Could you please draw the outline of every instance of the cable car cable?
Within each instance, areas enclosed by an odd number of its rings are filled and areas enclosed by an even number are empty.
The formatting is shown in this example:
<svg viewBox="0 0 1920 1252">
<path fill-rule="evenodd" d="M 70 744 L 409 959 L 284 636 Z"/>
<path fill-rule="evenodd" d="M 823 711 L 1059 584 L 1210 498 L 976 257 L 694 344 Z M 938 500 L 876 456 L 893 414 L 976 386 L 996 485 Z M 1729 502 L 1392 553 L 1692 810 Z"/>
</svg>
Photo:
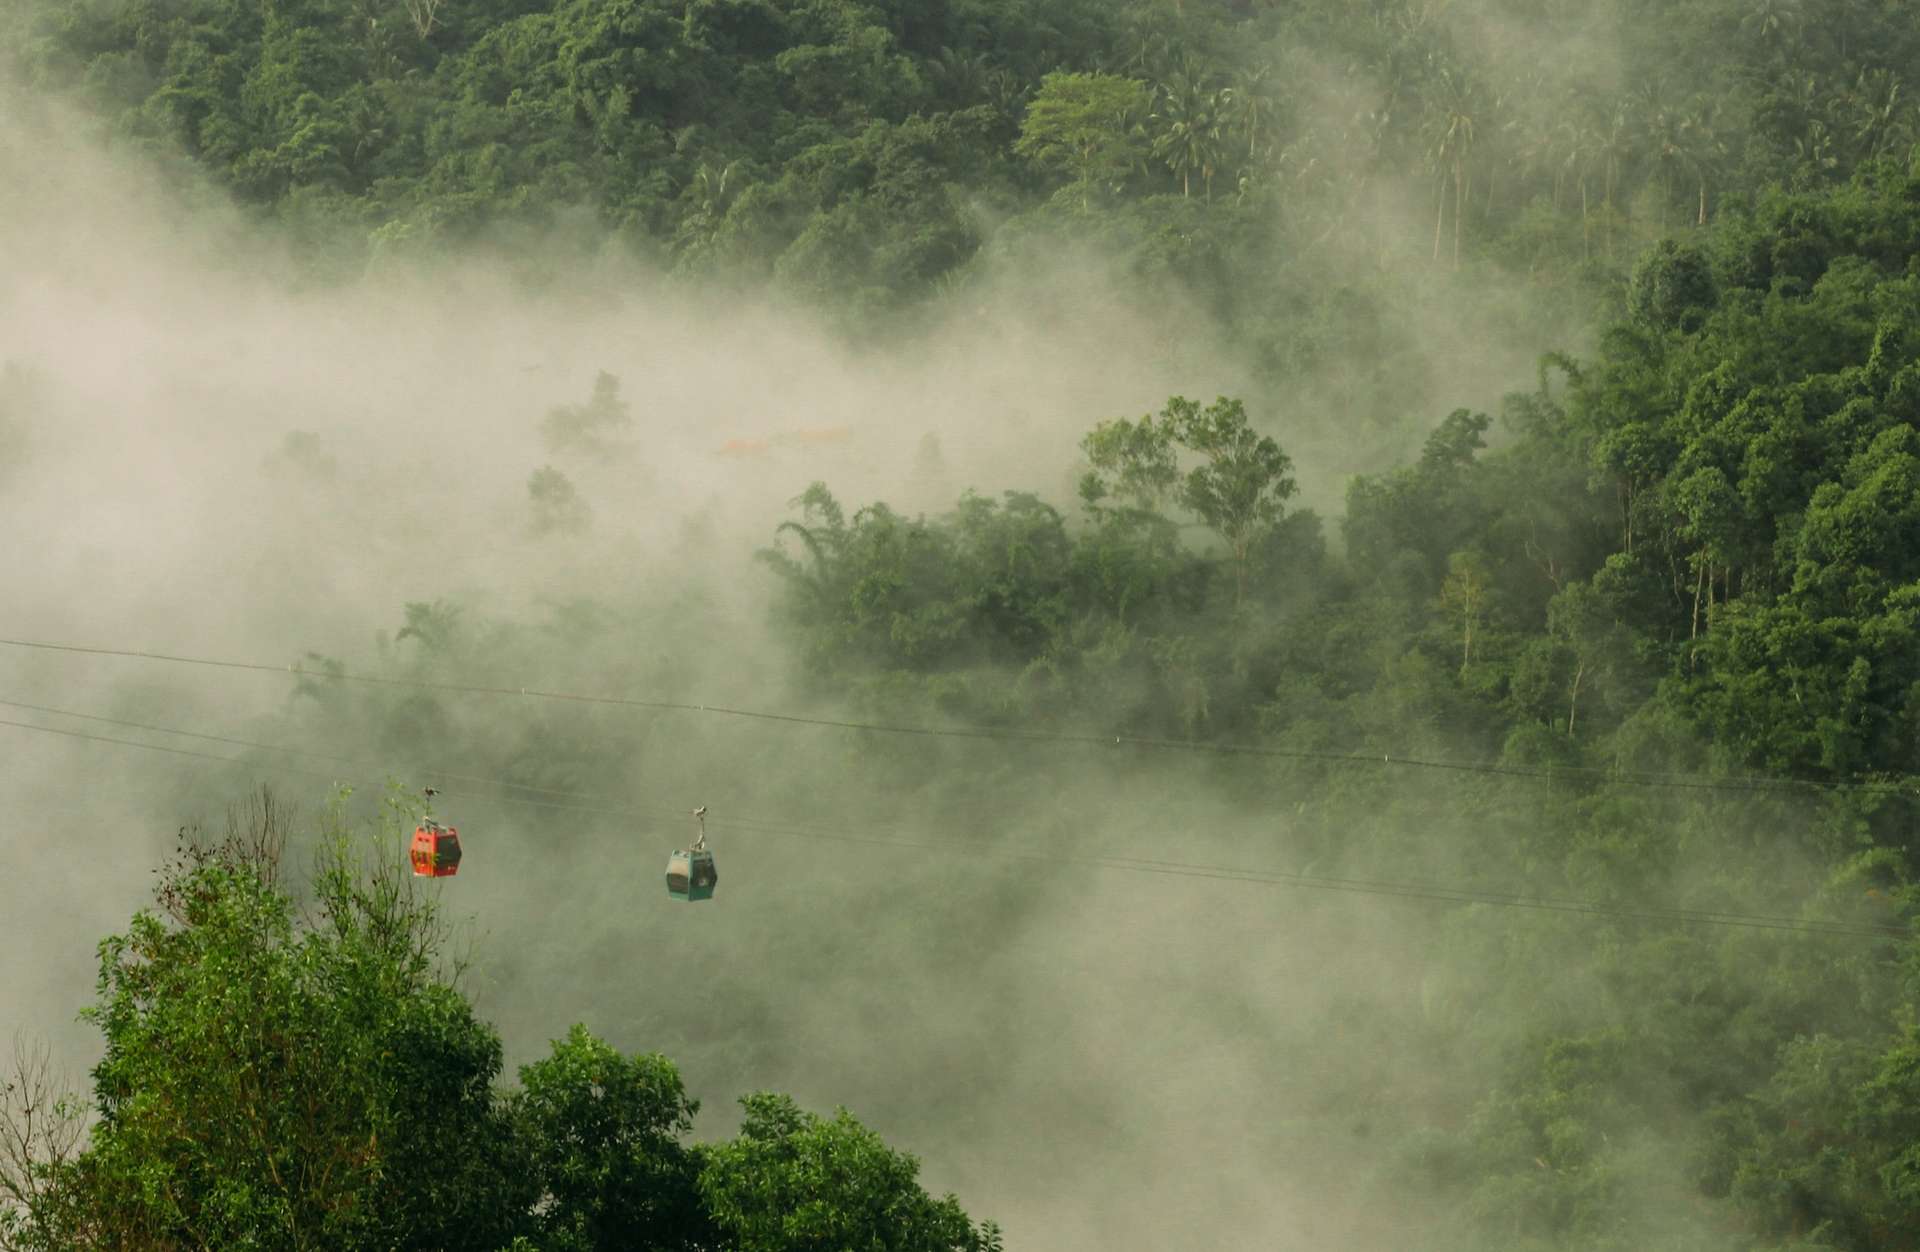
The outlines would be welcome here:
<svg viewBox="0 0 1920 1252">
<path fill-rule="evenodd" d="M 784 834 L 879 846 L 905 847 L 950 853 L 979 854 L 1053 864 L 1076 864 L 1146 873 L 1395 896 L 1459 903 L 1519 907 L 1668 922 L 1729 925 L 1864 937 L 1904 937 L 1910 933 L 1904 926 L 1861 924 L 1729 911 L 1675 908 L 1630 910 L 1591 902 L 1488 889 L 1350 878 L 1194 864 L 1108 854 L 1085 856 L 1054 852 L 1021 852 L 974 840 L 937 843 L 893 837 L 802 828 L 759 819 L 739 818 L 708 818 L 714 824 L 750 834 Z M 498 796 L 499 800 L 612 816 L 647 816 L 636 811 L 530 801 Z"/>
<path fill-rule="evenodd" d="M 922 726 L 814 717 L 720 705 L 585 694 L 524 687 L 508 687 L 396 678 L 148 652 L 0 638 L 2 646 L 299 676 L 330 681 L 486 695 L 511 696 L 660 711 L 693 712 L 764 721 L 900 735 L 1135 748 L 1286 759 L 1329 764 L 1397 766 L 1545 780 L 1578 779 L 1648 787 L 1745 792 L 1849 791 L 1871 794 L 1920 795 L 1920 779 L 1908 774 L 1893 780 L 1835 780 L 1756 775 L 1721 777 L 1652 771 L 1626 771 L 1590 766 L 1537 767 L 1381 754 L 1284 749 L 1265 745 L 981 726 Z"/>
<path fill-rule="evenodd" d="M 367 769 L 385 770 L 379 763 L 223 736 L 213 735 L 1 699 L 0 705 L 144 730 L 288 754 L 343 762 Z M 1444 888 L 1432 884 L 1310 876 L 1323 883 L 1392 890 L 1467 892 L 1474 902 L 1491 902 L 1494 896 L 1506 901 L 1534 901 L 1542 897 L 1483 888 Z M 737 816 L 715 819 L 719 823 L 755 833 L 786 833 L 844 839 L 850 823 L 838 823 L 830 830 L 793 823 Z M 600 800 L 592 794 L 540 787 L 481 776 L 453 773 L 422 766 L 437 777 L 454 778 L 501 787 L 522 789 L 575 800 Z M 1808 919 L 1717 910 L 1667 909 L 1662 914 L 1696 919 L 1721 918 L 1806 924 Z M 1259 874 L 1239 867 L 1198 866 L 1188 863 L 1105 854 L 1100 858 L 1185 871 L 1205 870 L 1225 875 Z M 571 804 L 545 806 L 607 816 L 656 818 L 679 814 L 664 807 L 652 811 Z M 972 847 L 992 853 L 993 846 L 979 841 L 962 841 Z M 523 803 L 534 803 L 517 797 L 480 797 Z M 1573 907 L 1585 907 L 1586 901 L 1559 901 Z M 874 837 L 876 843 L 898 842 L 884 837 Z M 1842 925 L 1846 924 L 1812 922 L 1816 925 Z M 1282 874 L 1288 880 L 1299 876 Z"/>
<path fill-rule="evenodd" d="M 1186 863 L 1110 854 L 1078 860 L 1111 868 L 1141 868 L 1145 873 L 1157 870 L 1183 875 L 1273 882 L 1474 903 L 1501 904 L 1620 914 L 1618 910 L 1584 901 L 1559 899 L 1481 888 L 1454 888 L 1431 884 L 1343 878 Z M 948 852 L 956 850 L 952 843 L 927 844 L 880 836 L 849 835 L 844 824 L 829 830 L 748 817 L 717 818 L 715 823 L 754 833 L 788 834 L 889 846 L 923 847 Z M 1860 932 L 1851 924 L 1731 911 L 1671 908 L 1634 914 L 1676 921 L 1780 924 L 1788 928 L 1852 934 Z M 4 703 L 48 713 L 135 727 L 155 733 L 172 734 L 322 759 L 352 760 L 335 756 L 40 706 L 0 700 Z M 676 809 L 645 810 L 465 793 L 470 798 L 630 819 L 681 816 Z M 128 746 L 143 747 L 237 765 L 254 764 L 244 760 L 1 720 L 6 725 Z M 959 841 L 964 849 L 1007 856 L 1006 850 L 978 841 Z M 532 790 L 583 800 L 598 799 L 590 794 L 528 787 Z M 460 775 L 466 779 L 506 787 L 524 786 L 482 776 Z M 343 782 L 331 774 L 293 770 L 308 776 Z M 1048 854 L 1022 854 L 1038 860 L 1062 860 L 1062 855 Z M 373 763 L 359 762 L 365 768 L 381 768 Z"/>
<path fill-rule="evenodd" d="M 95 722 L 127 728 L 291 755 L 334 761 L 360 768 L 384 771 L 388 768 L 379 762 L 235 738 L 189 731 L 0 698 L 0 706 Z M 416 764 L 417 771 L 439 777 L 561 796 L 577 796 L 581 793 L 444 770 L 429 763 Z"/>
<path fill-rule="evenodd" d="M 1580 908 L 1591 907 L 1591 902 L 1479 887 L 1452 887 L 1402 881 L 1299 874 L 1286 871 L 1262 871 L 1230 866 L 1206 865 L 1103 853 L 1097 859 L 1186 872 L 1204 871 L 1223 875 L 1258 876 L 1271 875 L 1284 879 L 1389 891 L 1448 892 L 1477 903 L 1495 903 L 1544 901 Z M 1825 927 L 1851 928 L 1854 924 L 1736 911 L 1671 907 L 1657 911 L 1663 916 L 1689 920 L 1721 919 L 1776 922 Z M 828 831 L 781 825 L 756 819 L 734 817 L 717 819 L 715 823 L 733 826 L 751 833 L 760 833 L 760 827 L 771 833 L 793 832 L 827 838 L 841 838 L 843 829 Z M 981 841 L 956 841 L 967 848 L 991 852 L 994 847 Z"/>
<path fill-rule="evenodd" d="M 973 852 L 1011 859 L 1221 881 L 1235 881 L 1417 899 L 1456 904 L 1479 904 L 1645 921 L 1722 926 L 1863 938 L 1895 938 L 1909 935 L 1907 927 L 1698 910 L 1624 909 L 1592 902 L 1535 897 L 1476 889 L 1204 866 L 1117 856 L 1093 857 L 998 848 L 968 840 L 964 845 L 811 830 L 752 818 L 708 819 L 752 834 L 774 834 L 950 853 Z M 0 725 L 241 766 L 254 766 L 255 762 L 191 750 L 0 719 Z M 663 818 L 666 813 L 504 796 L 465 794 L 463 798 L 496 803 L 509 803 L 626 818 Z M 288 772 L 340 782 L 356 781 L 308 770 L 280 766 Z"/>
</svg>

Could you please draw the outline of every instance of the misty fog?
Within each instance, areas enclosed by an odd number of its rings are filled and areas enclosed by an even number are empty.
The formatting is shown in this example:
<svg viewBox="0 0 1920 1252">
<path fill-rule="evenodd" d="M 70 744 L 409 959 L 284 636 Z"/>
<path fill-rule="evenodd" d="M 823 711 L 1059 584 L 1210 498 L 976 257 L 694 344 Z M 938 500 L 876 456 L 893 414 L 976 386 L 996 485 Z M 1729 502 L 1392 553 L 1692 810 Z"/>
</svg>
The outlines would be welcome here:
<svg viewBox="0 0 1920 1252">
<path fill-rule="evenodd" d="M 467 991 L 504 1036 L 509 1073 L 578 1020 L 625 1052 L 664 1051 L 703 1104 L 698 1135 L 731 1133 L 739 1094 L 772 1087 L 817 1110 L 846 1106 L 1022 1248 L 1417 1247 L 1460 1197 L 1430 1186 L 1410 1125 L 1469 1120 L 1501 1059 L 1462 1043 L 1504 1013 L 1572 1029 L 1609 1022 L 1635 992 L 1591 976 L 1584 955 L 1619 939 L 1617 922 L 1097 867 L 1075 858 L 1130 857 L 1287 874 L 1343 868 L 1425 882 L 1459 882 L 1492 836 L 1476 827 L 1476 783 L 1389 767 L 1341 775 L 1337 786 L 1372 794 L 1380 828 L 1348 831 L 1337 849 L 1298 821 L 1309 780 L 1265 761 L 1084 745 L 915 740 L 825 726 L 495 695 L 400 690 L 253 671 L 0 646 L 0 699 L 339 757 L 270 753 L 0 706 L 0 719 L 243 759 L 241 766 L 0 725 L 1 1028 L 49 1041 L 78 1081 L 101 1044 L 83 1021 L 102 939 L 148 901 L 154 867 L 177 835 L 261 782 L 315 813 L 339 780 L 370 813 L 386 782 L 435 787 L 466 848 L 459 875 L 434 889 L 463 929 Z M 1233 351 L 1200 309 L 1145 308 L 1095 247 L 1023 246 L 984 259 L 910 331 L 864 346 L 777 296 L 714 292 L 616 252 L 561 257 L 532 289 L 494 253 L 455 263 L 398 258 L 336 283 L 303 272 L 294 245 L 159 160 L 107 142 L 89 121 L 20 95 L 0 139 L 0 638 L 112 649 L 858 720 L 862 711 L 803 688 L 764 549 L 809 484 L 823 481 L 850 510 L 878 500 L 907 515 L 944 515 L 965 492 L 1033 491 L 1071 514 L 1086 432 L 1179 396 L 1236 395 L 1295 461 L 1301 507 L 1337 522 L 1348 480 L 1407 463 L 1443 414 L 1531 387 L 1542 351 L 1585 347 L 1586 326 L 1532 310 L 1539 293 L 1499 273 L 1408 274 L 1396 318 L 1419 353 L 1389 362 L 1342 360 L 1278 387 Z M 664 857 L 694 835 L 694 806 L 709 805 L 721 883 L 712 906 L 684 907 L 660 891 Z M 1343 374 L 1377 367 L 1430 397 L 1425 409 L 1352 422 L 1332 400 Z M 1379 185 L 1355 211 L 1396 222 L 1419 253 L 1432 190 Z M 1491 23 L 1479 32 L 1497 63 L 1525 64 L 1561 34 Z M 1750 836 L 1782 884 L 1815 879 L 1774 817 Z M 1554 1002 L 1518 1004 L 1490 973 L 1507 963 L 1552 975 Z M 412 605 L 444 611 L 458 665 L 425 655 Z M 1650 1175 L 1681 1159 L 1691 1127 L 1643 1127 Z M 1770 937 L 1708 935 L 1694 942 L 1761 966 L 1781 952 Z M 1650 1223 L 1686 1203 L 1677 1186 L 1641 1201 Z M 1406 257 L 1377 252 L 1340 262 L 1392 273 Z M 607 420 L 569 436 L 600 386 Z"/>
</svg>

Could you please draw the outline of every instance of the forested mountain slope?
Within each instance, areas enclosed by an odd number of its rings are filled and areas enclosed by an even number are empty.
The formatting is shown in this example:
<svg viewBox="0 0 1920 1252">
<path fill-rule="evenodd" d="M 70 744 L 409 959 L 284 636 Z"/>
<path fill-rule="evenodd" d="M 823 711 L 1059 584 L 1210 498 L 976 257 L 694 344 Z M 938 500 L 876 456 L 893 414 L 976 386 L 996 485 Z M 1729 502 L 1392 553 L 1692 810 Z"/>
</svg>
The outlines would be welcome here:
<svg viewBox="0 0 1920 1252">
<path fill-rule="evenodd" d="M 1488 3 L 1483 5 L 1041 0 L 491 2 L 487 0 L 290 0 L 276 4 L 88 2 L 20 5 L 18 45 L 31 82 L 80 92 L 115 131 L 194 166 L 291 230 L 320 270 L 488 242 L 523 260 L 563 239 L 589 254 L 609 240 L 687 278 L 774 285 L 869 330 L 1035 239 L 1067 234 L 1118 252 L 1149 286 L 1185 289 L 1280 376 L 1374 339 L 1376 356 L 1400 346 L 1379 334 L 1410 267 L 1498 265 L 1549 291 L 1601 277 L 1665 230 L 1709 221 L 1772 185 L 1835 186 L 1863 160 L 1907 152 L 1917 116 L 1903 79 L 1920 41 L 1899 3 L 1694 0 L 1680 4 Z"/>
<path fill-rule="evenodd" d="M 1006 831 L 1090 853 L 1127 804 L 1172 821 L 1191 806 L 1252 814 L 1233 855 L 1373 883 L 1448 884 L 1578 908 L 1433 910 L 1409 1002 L 1340 1001 L 1299 1031 L 1362 1057 L 1288 1093 L 1277 1138 L 1340 1162 L 1358 1206 L 1405 1212 L 1431 1248 L 1909 1248 L 1920 1235 L 1920 1017 L 1912 940 L 1920 734 L 1920 191 L 1907 74 L 1920 40 L 1906 5 L 1848 0 L 1412 3 L 568 0 L 543 6 L 452 0 L 28 4 L 17 14 L 21 76 L 50 98 L 80 99 L 114 140 L 232 198 L 293 247 L 314 283 L 445 257 L 508 257 L 531 290 L 619 254 L 691 290 L 797 303 L 860 350 L 910 349 L 937 333 L 941 311 L 1068 244 L 1115 266 L 1118 298 L 1247 363 L 1264 396 L 1146 396 L 1044 456 L 1080 467 L 1077 500 L 1033 482 L 991 482 L 930 513 L 807 487 L 759 557 L 794 695 L 837 714 L 980 735 L 946 745 L 849 734 L 822 765 L 769 752 L 741 771 L 790 802 L 831 777 L 897 813 L 940 814 L 947 842 Z M 612 586 L 540 624 L 445 601 L 413 601 L 375 661 L 388 678 L 675 676 L 638 592 Z M 491 721 L 446 698 L 309 684 L 296 693 L 287 735 L 325 715 L 401 763 L 425 741 L 484 776 L 563 791 L 622 774 L 647 736 L 619 725 Z M 1529 382 L 1483 413 L 1390 364 L 1422 343 L 1407 301 L 1458 301 L 1499 290 L 1515 332 L 1565 337 Z M 1302 484 L 1338 476 L 1271 406 L 1295 387 L 1355 432 L 1418 420 L 1417 457 L 1347 481 L 1339 514 L 1301 507 Z M 547 465 L 527 483 L 540 541 L 579 552 L 598 541 L 587 488 Z M 1000 895 L 943 895 L 939 919 L 976 946 L 1055 903 L 1026 878 Z M 643 384 L 611 377 L 547 416 L 555 462 L 597 455 L 585 431 Z M 1223 994 L 1220 1028 L 1299 1067 L 1300 1039 Z M 745 1141 L 673 1162 L 749 1168 L 756 1140 L 824 1131 L 772 1105 Z M 857 901 L 871 934 L 926 921 L 914 895 L 875 891 Z M 1021 734 L 1116 740 L 1110 758 L 1047 756 Z M 950 1247 L 994 1237 L 928 1200 Z M 1382 1055 L 1419 1058 L 1419 1082 L 1374 1082 Z M 758 1019 L 709 990 L 715 1019 L 749 1034 Z M 1454 364 L 1466 376 L 1512 346 L 1493 338 Z M 581 1226 L 537 1246 L 618 1246 Z M 828 977 L 842 957 L 806 953 L 808 976 Z"/>
</svg>

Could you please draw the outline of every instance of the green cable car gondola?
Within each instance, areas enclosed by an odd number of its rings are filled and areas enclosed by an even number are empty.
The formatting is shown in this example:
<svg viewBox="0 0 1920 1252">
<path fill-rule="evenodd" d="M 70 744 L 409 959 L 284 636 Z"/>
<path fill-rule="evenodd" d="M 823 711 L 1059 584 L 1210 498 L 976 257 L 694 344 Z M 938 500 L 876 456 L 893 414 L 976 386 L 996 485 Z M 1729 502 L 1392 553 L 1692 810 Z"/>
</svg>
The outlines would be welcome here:
<svg viewBox="0 0 1920 1252">
<path fill-rule="evenodd" d="M 670 898 L 689 902 L 711 899 L 718 881 L 713 854 L 707 849 L 704 822 L 707 807 L 703 806 L 693 812 L 700 823 L 700 833 L 690 849 L 673 851 L 666 869 L 667 888 Z"/>
</svg>

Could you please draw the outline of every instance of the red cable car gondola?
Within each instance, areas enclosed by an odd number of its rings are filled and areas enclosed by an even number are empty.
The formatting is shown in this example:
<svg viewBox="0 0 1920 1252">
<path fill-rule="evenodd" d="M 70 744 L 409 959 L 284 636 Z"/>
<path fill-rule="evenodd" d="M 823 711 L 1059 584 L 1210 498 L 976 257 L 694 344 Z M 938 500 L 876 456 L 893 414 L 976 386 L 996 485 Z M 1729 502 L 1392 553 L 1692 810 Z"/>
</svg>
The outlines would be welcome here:
<svg viewBox="0 0 1920 1252">
<path fill-rule="evenodd" d="M 446 877 L 456 875 L 461 858 L 461 850 L 457 828 L 441 825 L 433 818 L 424 818 L 414 833 L 410 851 L 410 860 L 415 876 Z"/>
</svg>

